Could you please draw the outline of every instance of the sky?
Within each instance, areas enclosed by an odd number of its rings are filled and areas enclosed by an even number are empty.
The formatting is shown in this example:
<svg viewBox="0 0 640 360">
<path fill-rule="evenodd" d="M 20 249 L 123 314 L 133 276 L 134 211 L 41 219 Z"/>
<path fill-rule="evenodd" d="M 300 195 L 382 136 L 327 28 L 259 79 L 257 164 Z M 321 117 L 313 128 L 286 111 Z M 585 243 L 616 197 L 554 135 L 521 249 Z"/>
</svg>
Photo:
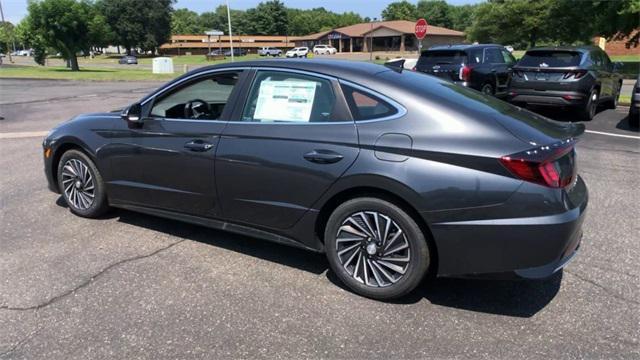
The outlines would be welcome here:
<svg viewBox="0 0 640 360">
<path fill-rule="evenodd" d="M 395 0 L 289 0 L 282 0 L 287 7 L 307 9 L 319 7 L 324 7 L 329 10 L 339 13 L 349 11 L 359 13 L 362 17 L 379 18 L 382 11 L 386 6 Z M 27 0 L 0 0 L 4 12 L 5 20 L 16 24 L 27 14 Z M 173 8 L 186 8 L 200 13 L 206 11 L 211 11 L 220 5 L 225 4 L 225 0 L 178 0 Z M 229 0 L 229 5 L 231 9 L 245 9 L 254 7 L 262 0 Z M 476 3 L 483 0 L 447 0 L 448 3 L 456 5 Z M 418 0 L 409 0 L 414 4 Z"/>
</svg>

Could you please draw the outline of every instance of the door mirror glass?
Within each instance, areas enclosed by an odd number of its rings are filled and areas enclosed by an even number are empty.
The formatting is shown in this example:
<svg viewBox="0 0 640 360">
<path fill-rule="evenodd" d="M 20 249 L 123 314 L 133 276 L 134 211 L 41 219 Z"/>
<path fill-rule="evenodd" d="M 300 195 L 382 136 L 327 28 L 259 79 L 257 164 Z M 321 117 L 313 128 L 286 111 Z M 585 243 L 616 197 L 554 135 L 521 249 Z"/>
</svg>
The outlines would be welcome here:
<svg viewBox="0 0 640 360">
<path fill-rule="evenodd" d="M 138 103 L 134 103 L 136 104 L 131 105 L 123 110 L 121 114 L 121 118 L 126 121 L 130 122 L 135 123 L 141 122 L 142 108 L 140 104 Z"/>
</svg>

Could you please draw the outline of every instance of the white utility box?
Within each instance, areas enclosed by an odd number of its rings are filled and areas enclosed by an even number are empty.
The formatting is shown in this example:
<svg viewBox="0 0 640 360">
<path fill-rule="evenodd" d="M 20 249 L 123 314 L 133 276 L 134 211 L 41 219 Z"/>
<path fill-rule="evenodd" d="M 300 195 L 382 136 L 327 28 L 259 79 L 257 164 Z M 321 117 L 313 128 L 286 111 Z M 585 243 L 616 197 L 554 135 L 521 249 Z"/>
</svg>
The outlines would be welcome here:
<svg viewBox="0 0 640 360">
<path fill-rule="evenodd" d="M 169 73 L 170 74 L 174 73 L 173 62 L 171 58 L 165 57 L 158 57 L 153 59 L 152 66 L 154 75 L 155 74 L 165 74 Z"/>
</svg>

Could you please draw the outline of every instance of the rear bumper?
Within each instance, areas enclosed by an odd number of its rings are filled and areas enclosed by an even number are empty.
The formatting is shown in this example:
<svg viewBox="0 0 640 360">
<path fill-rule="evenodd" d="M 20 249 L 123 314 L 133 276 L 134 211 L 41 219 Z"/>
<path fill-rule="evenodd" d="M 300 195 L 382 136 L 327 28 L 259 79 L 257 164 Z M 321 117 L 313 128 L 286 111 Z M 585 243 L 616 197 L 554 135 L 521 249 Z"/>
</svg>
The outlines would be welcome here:
<svg viewBox="0 0 640 360">
<path fill-rule="evenodd" d="M 524 103 L 534 105 L 558 107 L 575 106 L 583 105 L 588 99 L 588 95 L 581 92 L 573 91 L 544 91 L 519 89 L 515 88 L 510 90 L 508 94 L 507 101 L 514 103 Z"/>
<path fill-rule="evenodd" d="M 431 228 L 438 252 L 438 276 L 473 276 L 506 273 L 513 273 L 522 278 L 546 278 L 566 265 L 576 253 L 580 245 L 582 237 L 582 225 L 585 217 L 588 200 L 587 191 L 583 181 L 579 179 L 573 194 L 571 202 L 578 200 L 572 208 L 560 213 L 544 216 L 510 218 L 504 219 L 476 220 L 432 224 Z"/>
</svg>

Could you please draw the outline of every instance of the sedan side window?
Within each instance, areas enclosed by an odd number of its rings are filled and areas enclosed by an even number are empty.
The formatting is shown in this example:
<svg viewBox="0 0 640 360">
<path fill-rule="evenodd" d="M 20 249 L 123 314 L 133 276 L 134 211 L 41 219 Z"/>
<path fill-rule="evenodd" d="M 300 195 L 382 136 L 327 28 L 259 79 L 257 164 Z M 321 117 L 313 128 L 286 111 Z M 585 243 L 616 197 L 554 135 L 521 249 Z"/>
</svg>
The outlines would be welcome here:
<svg viewBox="0 0 640 360">
<path fill-rule="evenodd" d="M 342 85 L 343 92 L 351 111 L 352 115 L 355 120 L 368 120 L 377 119 L 393 115 L 397 113 L 397 109 L 384 101 L 373 95 L 359 90 L 347 85 Z"/>
<path fill-rule="evenodd" d="M 331 81 L 323 78 L 294 73 L 271 71 L 260 71 L 256 76 L 243 112 L 242 121 L 251 122 L 287 122 L 294 123 L 325 122 L 332 121 L 335 108 L 336 100 Z"/>
<path fill-rule="evenodd" d="M 231 73 L 218 74 L 197 80 L 169 93 L 155 102 L 150 115 L 156 117 L 175 119 L 208 120 L 216 120 L 220 118 L 231 93 L 238 79 L 239 73 L 235 72 Z"/>
</svg>

